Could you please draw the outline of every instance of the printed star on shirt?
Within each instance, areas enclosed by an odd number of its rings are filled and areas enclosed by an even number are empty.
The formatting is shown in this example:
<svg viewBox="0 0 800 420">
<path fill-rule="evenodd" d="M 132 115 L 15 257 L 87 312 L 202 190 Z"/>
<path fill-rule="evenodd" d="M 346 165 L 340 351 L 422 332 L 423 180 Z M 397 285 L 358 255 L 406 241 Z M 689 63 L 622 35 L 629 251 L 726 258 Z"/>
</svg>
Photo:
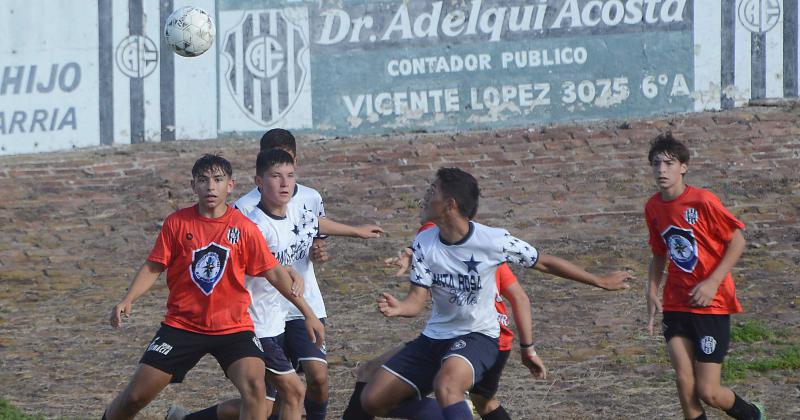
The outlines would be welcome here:
<svg viewBox="0 0 800 420">
<path fill-rule="evenodd" d="M 473 271 L 477 274 L 478 273 L 477 268 L 477 267 L 481 262 L 482 261 L 477 261 L 474 259 L 474 255 L 471 255 L 471 257 L 469 261 L 465 260 L 463 261 L 467 267 L 467 273 Z"/>
<path fill-rule="evenodd" d="M 415 247 L 417 250 L 421 250 L 421 244 L 418 242 Z"/>
<path fill-rule="evenodd" d="M 427 274 L 431 274 L 432 272 L 429 268 L 425 268 L 425 273 Z"/>
<path fill-rule="evenodd" d="M 299 229 L 298 225 L 294 225 L 294 229 L 292 231 L 295 235 L 299 235 L 300 230 Z"/>
</svg>

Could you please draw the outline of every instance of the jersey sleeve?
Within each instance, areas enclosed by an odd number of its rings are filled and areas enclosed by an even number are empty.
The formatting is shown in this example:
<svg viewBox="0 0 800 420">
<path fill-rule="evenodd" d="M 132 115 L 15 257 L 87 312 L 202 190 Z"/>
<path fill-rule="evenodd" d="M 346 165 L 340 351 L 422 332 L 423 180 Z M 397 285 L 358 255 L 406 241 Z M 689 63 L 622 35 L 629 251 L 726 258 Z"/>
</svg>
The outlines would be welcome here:
<svg viewBox="0 0 800 420">
<path fill-rule="evenodd" d="M 501 263 L 497 268 L 496 273 L 496 277 L 498 288 L 498 293 L 502 293 L 506 288 L 512 285 L 518 281 L 517 277 L 514 275 L 507 263 Z"/>
<path fill-rule="evenodd" d="M 168 217 L 164 222 L 154 245 L 147 259 L 149 261 L 164 265 L 166 267 L 170 266 L 177 252 L 175 248 L 175 241 L 176 229 L 174 225 L 173 218 Z"/>
<path fill-rule="evenodd" d="M 705 203 L 705 208 L 707 215 L 709 226 L 713 226 L 712 233 L 718 239 L 723 242 L 729 242 L 732 238 L 734 232 L 738 229 L 743 229 L 745 225 L 731 214 L 724 206 L 716 195 L 708 193 Z"/>
<path fill-rule="evenodd" d="M 251 276 L 255 276 L 271 269 L 280 264 L 272 254 L 263 235 L 255 224 L 249 223 L 245 229 L 248 238 L 246 243 L 245 254 L 246 261 L 245 266 L 245 273 Z"/>
<path fill-rule="evenodd" d="M 526 242 L 519 239 L 505 231 L 501 241 L 502 245 L 502 252 L 505 259 L 505 262 L 522 266 L 528 268 L 534 267 L 538 261 L 539 255 L 538 250 L 534 247 Z"/>
<path fill-rule="evenodd" d="M 315 196 L 315 203 L 316 207 L 314 210 L 315 215 L 319 218 L 325 218 L 326 216 L 323 199 L 322 199 L 321 195 L 317 192 Z"/>
<path fill-rule="evenodd" d="M 650 208 L 646 207 L 645 210 L 645 219 L 649 234 L 648 243 L 654 255 L 664 255 L 668 252 L 666 246 L 656 224 L 656 216 Z"/>
<path fill-rule="evenodd" d="M 422 247 L 416 239 L 412 245 L 411 270 L 409 275 L 409 279 L 412 284 L 426 288 L 431 288 L 433 278 L 432 273 L 426 262 Z"/>
</svg>

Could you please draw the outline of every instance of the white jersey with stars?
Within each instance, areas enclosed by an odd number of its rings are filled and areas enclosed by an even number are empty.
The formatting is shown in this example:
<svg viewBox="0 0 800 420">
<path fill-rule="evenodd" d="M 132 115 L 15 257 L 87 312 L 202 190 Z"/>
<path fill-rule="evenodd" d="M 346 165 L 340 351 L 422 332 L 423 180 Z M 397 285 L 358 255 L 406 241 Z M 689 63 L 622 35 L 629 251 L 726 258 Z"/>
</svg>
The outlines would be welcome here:
<svg viewBox="0 0 800 420">
<path fill-rule="evenodd" d="M 321 195 L 314 189 L 300 184 L 296 184 L 295 192 L 288 205 L 292 207 L 297 207 L 311 211 L 316 217 L 321 218 L 326 217 L 324 208 L 324 204 Z M 261 199 L 261 191 L 256 187 L 251 190 L 246 194 L 238 199 L 233 205 L 244 213 L 256 207 L 259 203 Z"/>
<path fill-rule="evenodd" d="M 496 293 L 495 271 L 503 261 L 532 268 L 538 260 L 538 252 L 535 247 L 510 235 L 506 230 L 490 227 L 470 221 L 468 234 L 459 243 L 449 244 L 441 240 L 438 226 L 418 233 L 413 244 L 412 269 L 409 276 L 412 284 L 430 289 L 433 302 L 431 316 L 423 332 L 425 336 L 435 339 L 448 339 L 473 332 L 481 333 L 490 337 L 497 338 L 500 332 L 494 300 Z"/>
<path fill-rule="evenodd" d="M 286 217 L 280 217 L 267 213 L 259 207 L 255 207 L 243 213 L 257 225 L 264 236 L 272 253 L 281 265 L 293 267 L 305 280 L 305 299 L 315 313 L 325 317 L 325 309 L 313 271 L 310 267 L 309 254 L 313 238 L 317 236 L 319 229 L 317 217 L 310 211 L 295 207 L 288 207 Z M 277 336 L 284 331 L 285 321 L 292 310 L 300 312 L 289 302 L 264 278 L 246 276 L 246 286 L 251 293 L 252 303 L 249 310 L 254 322 L 256 335 L 260 338 Z"/>
</svg>

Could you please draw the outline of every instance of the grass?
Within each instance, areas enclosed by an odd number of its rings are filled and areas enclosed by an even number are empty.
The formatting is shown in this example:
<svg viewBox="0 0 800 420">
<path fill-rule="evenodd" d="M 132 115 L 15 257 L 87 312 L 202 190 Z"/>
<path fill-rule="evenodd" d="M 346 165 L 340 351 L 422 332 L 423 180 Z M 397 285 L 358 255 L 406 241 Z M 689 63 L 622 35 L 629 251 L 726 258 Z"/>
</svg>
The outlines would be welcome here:
<svg viewBox="0 0 800 420">
<path fill-rule="evenodd" d="M 774 370 L 795 370 L 800 369 L 800 344 L 796 338 L 791 337 L 781 330 L 777 330 L 760 321 L 754 320 L 746 320 L 735 325 L 731 328 L 731 341 L 742 345 L 742 350 L 726 359 L 723 365 L 723 381 L 740 381 L 748 377 L 750 372 L 766 372 Z M 756 359 L 751 358 L 754 354 L 758 355 Z M 750 358 L 744 356 L 749 354 Z"/>
<path fill-rule="evenodd" d="M 11 403 L 4 399 L 0 399 L 0 420 L 40 420 L 44 417 L 36 416 L 30 416 L 25 414 L 21 411 L 12 405 Z"/>
</svg>

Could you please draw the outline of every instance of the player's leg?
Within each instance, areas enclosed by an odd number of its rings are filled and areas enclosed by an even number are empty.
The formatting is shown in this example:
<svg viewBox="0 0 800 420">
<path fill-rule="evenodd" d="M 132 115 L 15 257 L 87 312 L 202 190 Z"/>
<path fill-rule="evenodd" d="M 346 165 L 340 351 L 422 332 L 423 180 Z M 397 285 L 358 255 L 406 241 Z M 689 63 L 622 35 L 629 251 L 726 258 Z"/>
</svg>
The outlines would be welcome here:
<svg viewBox="0 0 800 420">
<path fill-rule="evenodd" d="M 694 366 L 696 361 L 693 340 L 695 336 L 695 332 L 689 313 L 664 311 L 663 315 L 662 330 L 671 364 L 676 373 L 676 385 L 680 402 L 685 419 L 705 419 L 705 413 L 698 396 L 696 392 Z"/>
<path fill-rule="evenodd" d="M 401 350 L 405 345 L 403 344 L 389 350 L 375 358 L 359 365 L 356 371 L 356 382 L 354 390 L 344 411 L 342 416 L 342 420 L 371 420 L 375 418 L 364 411 L 361 405 L 361 395 L 366 385 L 381 366 L 385 363 Z"/>
<path fill-rule="evenodd" d="M 499 382 L 503 371 L 511 352 L 510 350 L 504 350 L 499 352 L 496 363 L 484 374 L 483 379 L 474 385 L 470 392 L 470 398 L 476 410 L 483 420 L 510 420 L 510 416 L 501 405 L 499 401 L 496 397 L 497 390 L 499 389 Z"/>
<path fill-rule="evenodd" d="M 730 315 L 724 315 L 692 314 L 692 323 L 696 332 L 694 344 L 696 357 L 695 372 L 695 386 L 697 395 L 707 404 L 724 411 L 734 419 L 759 419 L 761 414 L 759 409 L 752 404 L 744 400 L 727 387 L 722 386 L 721 382 L 722 364 L 729 348 L 730 332 Z"/>
<path fill-rule="evenodd" d="M 328 396 L 328 380 L 327 357 L 324 344 L 320 347 L 310 341 L 306 332 L 304 319 L 286 321 L 284 337 L 284 350 L 297 369 L 298 363 L 302 366 L 302 370 L 305 374 L 307 386 L 304 403 L 307 420 L 324 420 L 327 414 Z M 324 323 L 324 319 L 319 320 Z"/>
<path fill-rule="evenodd" d="M 251 330 L 237 333 L 220 336 L 216 336 L 216 340 L 210 352 L 216 359 L 227 376 L 236 387 L 239 392 L 241 401 L 239 419 L 257 419 L 262 420 L 267 417 L 267 407 L 265 378 L 265 365 L 264 361 L 265 355 L 261 343 Z"/>
<path fill-rule="evenodd" d="M 373 416 L 427 420 L 443 420 L 441 408 L 436 401 L 426 397 L 432 390 L 433 378 L 439 368 L 441 359 L 449 345 L 449 340 L 435 340 L 422 335 L 409 343 L 379 369 L 366 385 L 361 396 L 361 404 L 365 412 Z"/>
<path fill-rule="evenodd" d="M 115 398 L 107 409 L 104 417 L 110 420 L 131 418 L 148 404 L 170 383 L 181 383 L 185 375 L 200 359 L 207 351 L 207 344 L 212 337 L 182 330 L 168 326 L 162 325 L 146 348 L 136 372 L 124 391 Z"/>
<path fill-rule="evenodd" d="M 444 418 L 448 420 L 472 420 L 472 411 L 464 398 L 465 392 L 481 381 L 486 373 L 496 364 L 499 355 L 497 340 L 478 333 L 472 333 L 452 339 L 448 349 L 442 360 L 442 366 L 434 380 L 434 391 L 438 402 L 443 408 Z"/>
<path fill-rule="evenodd" d="M 150 403 L 171 381 L 172 375 L 145 364 L 140 364 L 131 380 L 126 387 L 111 403 L 106 410 L 104 418 L 110 420 L 133 419 L 135 415 Z"/>
<path fill-rule="evenodd" d="M 264 379 L 265 372 L 263 358 L 255 357 L 245 357 L 237 360 L 230 365 L 226 371 L 227 376 L 236 387 L 240 394 L 241 400 L 240 419 L 261 420 L 267 417 L 266 389 Z"/>
<path fill-rule="evenodd" d="M 279 405 L 279 419 L 284 420 L 300 420 L 303 410 L 303 402 L 306 388 L 299 376 L 293 370 L 285 374 L 275 374 L 269 371 L 267 373 L 267 381 L 274 386 L 280 396 Z"/>
</svg>

